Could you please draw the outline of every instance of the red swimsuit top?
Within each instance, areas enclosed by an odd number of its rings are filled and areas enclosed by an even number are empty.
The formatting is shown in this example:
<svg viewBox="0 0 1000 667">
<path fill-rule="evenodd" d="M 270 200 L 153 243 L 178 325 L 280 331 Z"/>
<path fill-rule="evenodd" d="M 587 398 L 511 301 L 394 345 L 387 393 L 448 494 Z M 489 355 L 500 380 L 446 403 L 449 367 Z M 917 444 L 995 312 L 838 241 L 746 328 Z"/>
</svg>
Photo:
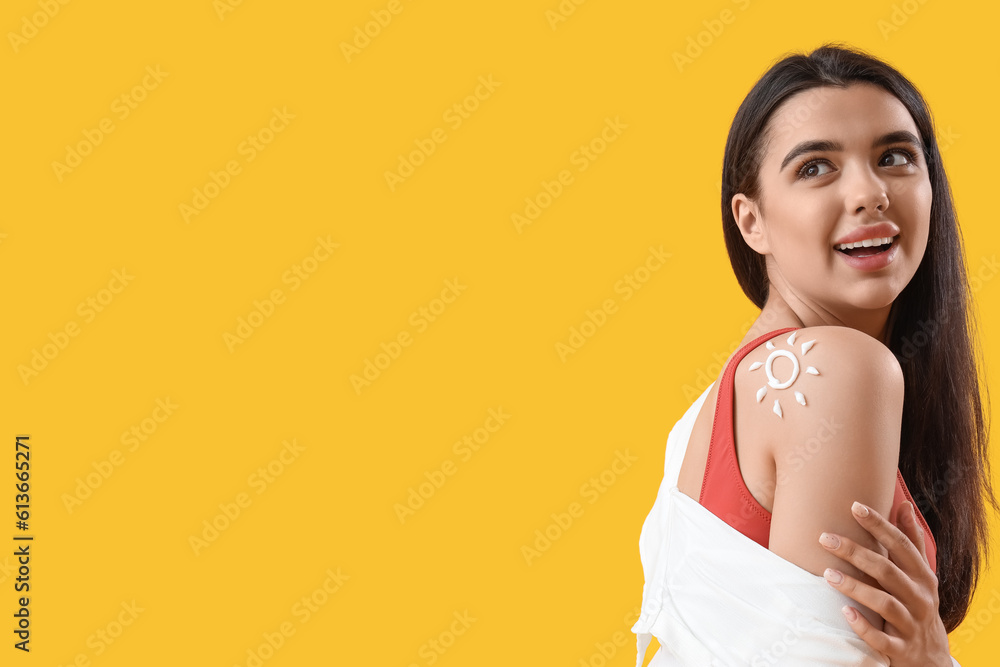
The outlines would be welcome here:
<svg viewBox="0 0 1000 667">
<path fill-rule="evenodd" d="M 699 500 L 700 504 L 740 532 L 764 547 L 768 548 L 771 514 L 761 506 L 747 488 L 739 468 L 736 453 L 733 426 L 733 394 L 735 370 L 747 353 L 769 339 L 798 328 L 790 327 L 764 334 L 740 348 L 725 369 L 719 388 L 707 461 Z M 936 572 L 936 543 L 926 521 L 914 502 L 897 467 L 895 491 L 889 521 L 895 523 L 902 503 L 908 501 L 912 503 L 918 520 L 924 531 L 925 547 L 931 569 Z"/>
</svg>

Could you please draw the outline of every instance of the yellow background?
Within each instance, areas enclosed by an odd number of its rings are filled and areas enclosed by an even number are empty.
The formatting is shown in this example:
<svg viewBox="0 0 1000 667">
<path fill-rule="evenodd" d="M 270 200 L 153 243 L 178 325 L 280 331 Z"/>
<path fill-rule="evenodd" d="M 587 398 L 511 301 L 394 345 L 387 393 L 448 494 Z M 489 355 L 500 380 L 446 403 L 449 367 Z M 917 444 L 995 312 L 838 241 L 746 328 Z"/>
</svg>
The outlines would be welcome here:
<svg viewBox="0 0 1000 667">
<path fill-rule="evenodd" d="M 28 432 L 32 449 L 32 652 L 13 650 L 11 557 L 0 569 L 4 665 L 249 665 L 268 634 L 295 628 L 264 665 L 632 665 L 635 649 L 630 627 L 642 597 L 638 534 L 660 483 L 667 431 L 737 343 L 757 313 L 737 287 L 725 253 L 719 225 L 719 177 L 726 132 L 742 97 L 775 59 L 834 39 L 868 49 L 896 66 L 924 92 L 934 112 L 973 272 L 986 271 L 977 292 L 989 382 L 996 389 L 1000 352 L 995 304 L 1000 287 L 988 269 L 997 251 L 994 154 L 997 5 L 988 3 L 719 1 L 704 4 L 586 1 L 555 21 L 559 0 L 483 4 L 400 0 L 390 21 L 355 54 L 343 50 L 389 2 L 243 2 L 224 11 L 210 0 L 157 3 L 77 0 L 40 15 L 54 0 L 8 0 L 2 10 L 4 119 L 0 277 L 4 324 L 0 418 L 4 440 Z M 1000 643 L 1000 577 L 995 569 L 982 580 L 967 622 L 951 636 L 954 656 L 966 667 L 989 664 Z M 579 351 L 562 360 L 555 347 L 609 298 L 618 308 Z M 530 225 L 517 228 L 511 218 L 566 169 L 573 179 Z M 522 550 L 576 501 L 583 513 L 529 563 Z M 241 495 L 251 503 L 197 554 L 190 541 Z M 435 133 L 445 140 L 392 189 L 384 175 Z M 651 246 L 670 256 L 629 299 L 615 285 L 646 262 Z M 106 119 L 114 126 L 69 174 L 52 168 Z M 19 372 L 70 323 L 80 328 L 27 384 Z M 243 343 L 225 340 L 276 289 L 283 300 Z M 180 210 L 233 160 L 238 170 L 196 216 Z M 278 457 L 286 440 L 304 448 L 260 491 L 250 477 Z M 368 386 L 351 384 L 401 334 L 411 336 Z M 117 452 L 118 464 L 82 502 L 67 507 L 67 498 Z M 444 483 L 402 522 L 395 507 L 435 476 Z M 598 137 L 610 118 L 621 130 L 603 153 L 583 161 L 579 149 Z M 491 408 L 510 415 L 475 451 L 454 444 L 488 426 Z M 295 290 L 287 272 L 315 253 L 328 257 Z M 590 484 L 621 455 L 635 459 L 601 491 Z M 701 34 L 702 54 L 680 70 L 673 59 Z M 152 433 L 132 452 L 120 436 L 143 422 Z M 348 577 L 333 594 L 322 592 L 328 571 Z M 295 116 L 269 138 L 274 108 Z M 100 640 L 123 615 L 130 622 L 110 645 Z M 248 136 L 274 139 L 249 161 Z M 303 622 L 302 597 L 325 601 Z M 136 89 L 141 101 L 123 118 L 122 100 Z M 158 423 L 157 398 L 179 406 Z M 446 113 L 456 104 L 477 107 L 464 118 Z M 88 321 L 87 298 L 108 301 Z M 465 287 L 444 304 L 447 280 Z M 317 249 L 319 237 L 339 245 L 330 255 Z M 435 308 L 434 321 L 421 326 L 420 308 Z M 133 277 L 124 288 L 112 276 L 123 269 Z M 134 602 L 142 610 L 134 620 L 122 609 Z M 1 466 L 10 480 L 13 446 Z M 12 546 L 13 518 L 1 537 Z"/>
</svg>

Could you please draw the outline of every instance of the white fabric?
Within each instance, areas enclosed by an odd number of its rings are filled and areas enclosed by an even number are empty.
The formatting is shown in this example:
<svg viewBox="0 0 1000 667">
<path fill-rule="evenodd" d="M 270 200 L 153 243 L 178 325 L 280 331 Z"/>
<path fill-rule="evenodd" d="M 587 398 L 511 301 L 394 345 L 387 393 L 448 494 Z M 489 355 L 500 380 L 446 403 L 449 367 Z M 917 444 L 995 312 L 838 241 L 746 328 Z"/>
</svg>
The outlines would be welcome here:
<svg viewBox="0 0 1000 667">
<path fill-rule="evenodd" d="M 872 667 L 889 665 L 887 657 L 868 646 L 848 624 L 840 609 L 855 602 L 829 585 L 822 576 L 814 575 L 749 539 L 676 488 L 678 476 L 695 419 L 712 388 L 711 384 L 673 427 L 667 439 L 664 475 L 655 502 L 643 525 L 638 542 L 644 575 L 643 598 L 640 617 L 631 629 L 637 636 L 637 667 L 641 667 L 652 636 L 661 644 L 649 667 L 748 665 L 756 667 L 779 665 L 845 665 Z"/>
</svg>

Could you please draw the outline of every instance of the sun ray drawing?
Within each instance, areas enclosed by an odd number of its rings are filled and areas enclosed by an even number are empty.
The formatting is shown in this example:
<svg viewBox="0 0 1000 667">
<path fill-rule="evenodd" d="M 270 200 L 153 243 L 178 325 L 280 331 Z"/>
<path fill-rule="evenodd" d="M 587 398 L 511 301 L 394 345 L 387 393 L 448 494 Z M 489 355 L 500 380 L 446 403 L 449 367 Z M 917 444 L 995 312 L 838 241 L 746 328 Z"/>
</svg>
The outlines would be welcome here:
<svg viewBox="0 0 1000 667">
<path fill-rule="evenodd" d="M 767 376 L 767 383 L 757 391 L 756 399 L 759 404 L 768 393 L 768 389 L 781 390 L 788 388 L 796 381 L 800 372 L 800 363 L 794 347 L 798 331 L 795 331 L 785 340 L 792 350 L 777 348 L 770 339 L 766 344 L 766 348 L 771 351 L 765 362 L 754 362 L 749 368 L 750 373 L 763 367 Z M 774 360 L 782 356 L 792 362 L 792 368 L 788 377 L 780 381 L 775 375 L 773 369 Z M 815 339 L 801 343 L 801 356 L 805 356 L 813 347 L 816 343 Z M 775 398 L 772 410 L 779 418 L 783 418 L 783 412 L 779 398 Z M 807 405 L 806 397 L 802 392 L 795 390 L 793 394 L 797 403 L 803 406 Z M 816 368 L 810 365 L 805 367 L 805 373 L 812 375 L 819 375 L 820 373 Z"/>
</svg>

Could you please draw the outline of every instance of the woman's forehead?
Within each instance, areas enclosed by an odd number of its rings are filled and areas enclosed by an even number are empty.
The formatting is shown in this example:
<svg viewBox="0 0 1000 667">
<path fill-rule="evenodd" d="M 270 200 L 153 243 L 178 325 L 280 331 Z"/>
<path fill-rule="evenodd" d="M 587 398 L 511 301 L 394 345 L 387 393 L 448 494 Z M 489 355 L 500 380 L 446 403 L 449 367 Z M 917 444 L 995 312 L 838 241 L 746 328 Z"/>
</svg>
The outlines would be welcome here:
<svg viewBox="0 0 1000 667">
<path fill-rule="evenodd" d="M 848 146 L 854 144 L 869 148 L 873 139 L 895 131 L 905 130 L 919 136 L 915 123 L 903 103 L 891 93 L 874 84 L 856 83 L 847 87 L 821 86 L 798 92 L 782 102 L 770 118 L 767 131 L 769 156 L 782 155 L 794 145 L 804 141 L 829 141 Z"/>
</svg>

